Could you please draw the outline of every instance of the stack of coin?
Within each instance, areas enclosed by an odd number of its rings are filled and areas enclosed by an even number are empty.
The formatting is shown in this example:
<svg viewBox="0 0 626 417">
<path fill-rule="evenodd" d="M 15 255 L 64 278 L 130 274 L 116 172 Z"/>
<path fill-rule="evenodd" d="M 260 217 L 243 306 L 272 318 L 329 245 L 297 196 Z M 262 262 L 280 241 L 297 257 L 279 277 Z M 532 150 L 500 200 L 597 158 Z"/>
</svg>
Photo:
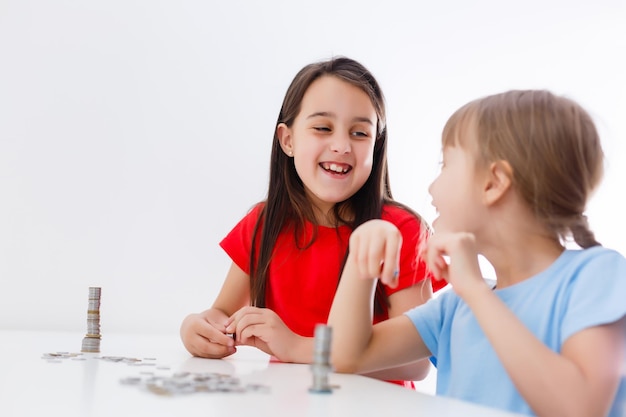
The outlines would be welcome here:
<svg viewBox="0 0 626 417">
<path fill-rule="evenodd" d="M 319 393 L 329 393 L 332 391 L 328 378 L 329 374 L 332 370 L 330 362 L 330 350 L 332 334 L 332 328 L 323 324 L 317 324 L 314 333 L 314 346 L 313 361 L 311 365 L 311 369 L 313 378 L 313 383 L 309 390 L 309 391 Z"/>
<path fill-rule="evenodd" d="M 100 328 L 100 309 L 101 287 L 89 287 L 89 293 L 87 317 L 87 333 L 83 339 L 81 352 L 92 352 L 96 353 L 100 352 L 100 343 L 101 339 Z"/>
</svg>

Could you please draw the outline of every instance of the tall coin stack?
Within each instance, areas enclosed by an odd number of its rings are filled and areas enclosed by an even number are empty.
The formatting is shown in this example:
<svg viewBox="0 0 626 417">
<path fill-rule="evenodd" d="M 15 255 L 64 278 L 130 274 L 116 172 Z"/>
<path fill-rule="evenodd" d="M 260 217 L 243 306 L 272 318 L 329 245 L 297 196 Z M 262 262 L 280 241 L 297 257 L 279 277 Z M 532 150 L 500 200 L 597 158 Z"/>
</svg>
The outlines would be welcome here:
<svg viewBox="0 0 626 417">
<path fill-rule="evenodd" d="M 332 327 L 322 324 L 317 324 L 315 328 L 314 337 L 314 346 L 313 361 L 311 365 L 311 370 L 313 377 L 313 383 L 309 390 L 310 392 L 321 393 L 331 393 L 331 387 L 328 380 L 328 376 L 332 369 L 330 362 L 330 351 L 332 332 Z"/>
<path fill-rule="evenodd" d="M 87 333 L 83 339 L 81 352 L 100 353 L 100 348 L 101 335 L 100 332 L 100 311 L 101 287 L 89 287 L 89 293 L 87 317 Z"/>
</svg>

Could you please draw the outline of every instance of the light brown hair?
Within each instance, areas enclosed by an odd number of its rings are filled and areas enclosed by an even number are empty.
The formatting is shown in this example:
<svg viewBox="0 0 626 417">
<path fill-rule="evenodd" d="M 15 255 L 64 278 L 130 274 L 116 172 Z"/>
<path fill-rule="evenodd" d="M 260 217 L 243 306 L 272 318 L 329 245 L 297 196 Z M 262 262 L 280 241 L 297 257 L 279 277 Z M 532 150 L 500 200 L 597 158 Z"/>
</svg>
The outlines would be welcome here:
<svg viewBox="0 0 626 417">
<path fill-rule="evenodd" d="M 538 220 L 542 221 L 555 238 L 562 242 L 572 239 L 582 248 L 599 245 L 590 229 L 584 213 L 587 201 L 601 180 L 603 173 L 604 155 L 596 128 L 590 115 L 578 104 L 572 100 L 544 90 L 513 90 L 472 101 L 455 112 L 445 125 L 442 136 L 443 146 L 454 145 L 468 146 L 464 133 L 469 128 L 473 129 L 477 139 L 476 150 L 478 163 L 483 165 L 503 159 L 509 163 L 513 172 L 513 185 L 533 210 Z"/>
</svg>

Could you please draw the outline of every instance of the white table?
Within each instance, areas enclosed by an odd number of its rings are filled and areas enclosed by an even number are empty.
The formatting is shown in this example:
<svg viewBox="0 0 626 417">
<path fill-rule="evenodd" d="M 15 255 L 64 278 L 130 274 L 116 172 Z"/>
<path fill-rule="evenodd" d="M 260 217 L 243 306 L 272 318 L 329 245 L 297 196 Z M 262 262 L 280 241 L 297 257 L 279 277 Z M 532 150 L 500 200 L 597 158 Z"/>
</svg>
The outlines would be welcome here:
<svg viewBox="0 0 626 417">
<path fill-rule="evenodd" d="M 222 360 L 192 358 L 185 350 L 177 335 L 103 334 L 100 353 L 84 354 L 75 359 L 61 359 L 56 363 L 42 358 L 43 354 L 61 352 L 80 353 L 83 334 L 73 333 L 0 330 L 0 417 L 39 416 L 103 416 L 110 417 L 133 416 L 244 416 L 251 417 L 350 416 L 401 417 L 405 416 L 506 417 L 512 414 L 455 400 L 432 396 L 373 379 L 356 375 L 330 374 L 330 383 L 338 387 L 328 394 L 310 393 L 312 377 L 309 365 L 272 363 L 266 354 L 253 348 L 241 347 L 235 355 Z M 239 392 L 211 392 L 162 396 L 136 386 L 121 384 L 122 380 L 129 377 L 146 378 L 151 372 L 157 375 L 171 375 L 182 372 L 204 373 L 213 372 L 238 377 L 242 385 L 259 384 L 266 386 L 267 390 Z M 103 360 L 101 356 L 113 356 L 140 359 L 147 366 L 134 366 L 126 363 Z"/>
</svg>

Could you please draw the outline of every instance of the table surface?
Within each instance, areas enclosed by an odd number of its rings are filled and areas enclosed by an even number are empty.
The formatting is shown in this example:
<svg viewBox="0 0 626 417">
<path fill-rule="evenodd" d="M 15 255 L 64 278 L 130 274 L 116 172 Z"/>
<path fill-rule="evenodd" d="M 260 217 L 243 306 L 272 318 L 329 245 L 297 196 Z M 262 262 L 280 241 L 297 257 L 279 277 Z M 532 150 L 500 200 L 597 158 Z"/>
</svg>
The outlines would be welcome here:
<svg viewBox="0 0 626 417">
<path fill-rule="evenodd" d="M 269 362 L 269 356 L 254 348 L 240 346 L 236 354 L 221 360 L 194 358 L 187 353 L 177 335 L 147 335 L 123 334 L 103 335 L 99 353 L 84 353 L 75 357 L 47 360 L 46 354 L 80 353 L 83 334 L 73 333 L 0 330 L 0 416 L 114 416 L 261 416 L 372 416 L 381 417 L 426 416 L 505 417 L 513 414 L 447 398 L 430 395 L 362 376 L 331 373 L 328 379 L 333 388 L 331 393 L 311 393 L 312 375 L 310 365 Z M 238 379 L 245 392 L 207 392 L 161 395 L 147 389 L 145 385 L 131 385 L 122 383 L 130 378 L 143 381 L 153 377 L 171 378 L 185 372 L 229 375 Z M 140 362 L 115 362 L 102 357 L 135 358 Z"/>
</svg>

